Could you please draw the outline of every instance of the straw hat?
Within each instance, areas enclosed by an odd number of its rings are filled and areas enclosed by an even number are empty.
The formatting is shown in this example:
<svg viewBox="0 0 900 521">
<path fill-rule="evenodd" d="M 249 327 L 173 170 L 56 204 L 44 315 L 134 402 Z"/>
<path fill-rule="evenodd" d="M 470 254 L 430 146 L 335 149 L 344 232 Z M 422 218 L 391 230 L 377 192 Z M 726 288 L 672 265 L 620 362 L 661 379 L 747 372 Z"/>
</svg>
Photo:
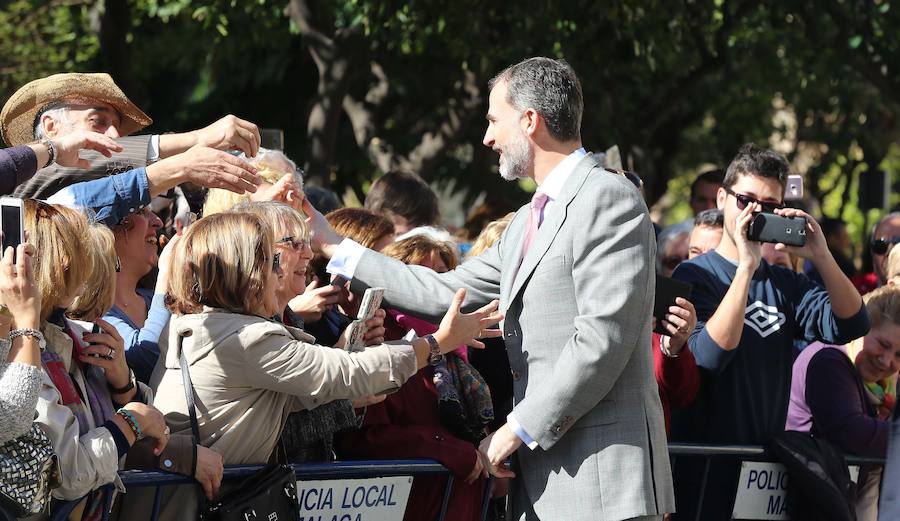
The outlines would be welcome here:
<svg viewBox="0 0 900 521">
<path fill-rule="evenodd" d="M 0 135 L 9 146 L 15 146 L 33 141 L 34 120 L 39 111 L 51 103 L 68 99 L 101 101 L 107 103 L 117 109 L 121 116 L 121 123 L 118 127 L 119 133 L 124 136 L 136 132 L 152 123 L 151 119 L 132 103 L 114 82 L 108 73 L 61 73 L 32 81 L 22 87 L 11 96 L 0 113 Z"/>
</svg>

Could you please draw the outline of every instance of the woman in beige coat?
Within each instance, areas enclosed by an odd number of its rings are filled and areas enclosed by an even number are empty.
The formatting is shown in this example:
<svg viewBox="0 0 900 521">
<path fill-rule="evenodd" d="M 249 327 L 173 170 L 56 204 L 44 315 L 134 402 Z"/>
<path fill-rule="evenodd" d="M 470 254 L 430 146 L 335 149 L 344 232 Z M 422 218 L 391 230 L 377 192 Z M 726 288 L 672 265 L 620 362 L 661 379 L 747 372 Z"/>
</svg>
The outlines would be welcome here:
<svg viewBox="0 0 900 521">
<path fill-rule="evenodd" d="M 474 336 L 496 336 L 498 331 L 485 329 L 501 321 L 496 301 L 468 315 L 459 311 L 465 292 L 458 292 L 436 333 L 410 342 L 375 346 L 356 353 L 314 345 L 314 338 L 304 332 L 268 319 L 277 312 L 273 286 L 281 272 L 271 229 L 256 216 L 242 213 L 225 213 L 205 217 L 190 227 L 176 248 L 171 268 L 168 302 L 175 316 L 170 324 L 166 371 L 158 387 L 155 404 L 165 414 L 174 434 L 191 432 L 178 358 L 183 350 L 190 365 L 202 444 L 222 454 L 226 464 L 267 463 L 274 450 L 287 415 L 300 409 L 311 409 L 336 399 L 353 398 L 394 391 L 433 358 L 456 349 L 461 344 L 481 345 Z M 182 510 L 193 501 L 177 501 Z"/>
</svg>

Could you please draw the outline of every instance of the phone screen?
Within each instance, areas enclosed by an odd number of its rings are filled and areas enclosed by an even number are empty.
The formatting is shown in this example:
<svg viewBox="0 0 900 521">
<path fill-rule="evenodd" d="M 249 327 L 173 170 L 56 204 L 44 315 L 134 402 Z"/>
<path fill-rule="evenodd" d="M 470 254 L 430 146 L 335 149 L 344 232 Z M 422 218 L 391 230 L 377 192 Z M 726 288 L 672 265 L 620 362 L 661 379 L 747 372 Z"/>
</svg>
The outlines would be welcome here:
<svg viewBox="0 0 900 521">
<path fill-rule="evenodd" d="M 2 227 L 3 238 L 2 243 L 4 253 L 7 247 L 11 246 L 15 248 L 22 242 L 21 231 L 22 233 L 21 210 L 21 206 L 3 205 L 0 208 L 0 224 Z"/>
</svg>

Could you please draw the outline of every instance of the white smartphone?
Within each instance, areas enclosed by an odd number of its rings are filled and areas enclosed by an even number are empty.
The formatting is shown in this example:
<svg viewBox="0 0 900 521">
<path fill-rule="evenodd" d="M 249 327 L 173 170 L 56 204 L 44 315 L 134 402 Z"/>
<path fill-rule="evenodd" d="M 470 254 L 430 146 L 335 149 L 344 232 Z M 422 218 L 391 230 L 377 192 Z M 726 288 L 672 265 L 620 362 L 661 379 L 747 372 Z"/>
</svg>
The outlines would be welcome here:
<svg viewBox="0 0 900 521">
<path fill-rule="evenodd" d="M 357 319 L 364 321 L 370 319 L 374 316 L 375 312 L 381 305 L 384 293 L 384 288 L 368 288 L 365 292 L 358 312 Z"/>
<path fill-rule="evenodd" d="M 787 181 L 784 197 L 785 200 L 794 201 L 803 199 L 803 178 L 799 175 L 789 175 Z"/>
<path fill-rule="evenodd" d="M 350 324 L 346 347 L 349 352 L 360 351 L 364 349 L 364 337 L 367 331 L 365 322 L 373 317 L 376 311 L 380 306 L 383 298 L 384 288 L 368 288 L 364 293 L 356 319 Z"/>
<path fill-rule="evenodd" d="M 9 197 L 0 197 L 0 230 L 2 230 L 2 251 L 5 252 L 7 247 L 13 247 L 14 249 L 20 244 L 24 242 L 24 207 L 22 199 Z"/>
</svg>

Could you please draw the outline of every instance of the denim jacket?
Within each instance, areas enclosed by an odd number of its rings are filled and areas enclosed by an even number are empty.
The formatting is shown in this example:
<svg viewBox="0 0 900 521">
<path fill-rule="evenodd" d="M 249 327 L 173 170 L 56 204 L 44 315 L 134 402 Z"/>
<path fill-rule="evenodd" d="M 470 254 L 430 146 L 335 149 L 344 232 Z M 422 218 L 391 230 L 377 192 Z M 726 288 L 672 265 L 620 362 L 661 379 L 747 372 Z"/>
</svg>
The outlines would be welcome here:
<svg viewBox="0 0 900 521">
<path fill-rule="evenodd" d="M 54 204 L 61 204 L 66 206 L 92 209 L 95 213 L 96 220 L 108 226 L 113 226 L 118 224 L 126 217 L 132 213 L 139 212 L 150 203 L 151 199 L 147 177 L 145 168 L 138 168 L 126 172 L 86 182 L 77 183 L 66 187 L 49 198 L 47 202 Z"/>
</svg>

